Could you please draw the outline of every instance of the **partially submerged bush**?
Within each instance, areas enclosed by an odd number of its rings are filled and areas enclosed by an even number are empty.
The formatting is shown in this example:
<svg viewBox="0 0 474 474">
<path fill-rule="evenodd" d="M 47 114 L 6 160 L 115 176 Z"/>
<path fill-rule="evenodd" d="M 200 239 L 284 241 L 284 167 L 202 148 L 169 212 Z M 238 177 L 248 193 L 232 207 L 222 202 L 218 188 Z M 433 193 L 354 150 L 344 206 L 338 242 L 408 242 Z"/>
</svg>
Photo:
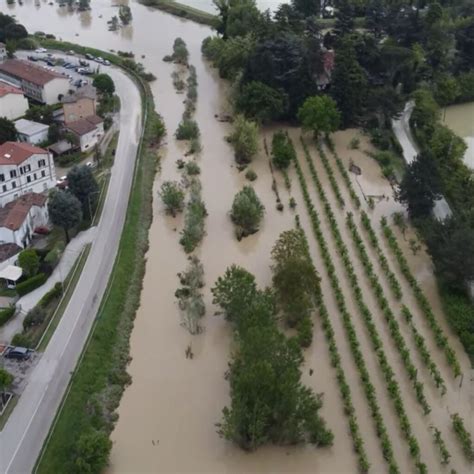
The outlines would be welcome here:
<svg viewBox="0 0 474 474">
<path fill-rule="evenodd" d="M 253 170 L 249 169 L 246 173 L 245 175 L 246 179 L 252 182 L 256 180 L 257 178 L 257 173 Z"/>
<path fill-rule="evenodd" d="M 197 122 L 190 119 L 184 118 L 180 123 L 176 132 L 176 138 L 179 140 L 188 140 L 197 139 L 200 134 L 199 128 Z"/>
<path fill-rule="evenodd" d="M 291 162 L 295 157 L 295 152 L 292 144 L 285 133 L 282 131 L 278 131 L 273 135 L 272 142 L 272 150 L 273 162 L 277 168 L 284 170 L 289 166 Z"/>
<path fill-rule="evenodd" d="M 195 161 L 191 161 L 187 163 L 186 162 L 185 169 L 187 174 L 192 176 L 195 175 L 199 175 L 201 171 L 199 166 Z"/>
<path fill-rule="evenodd" d="M 254 233 L 258 231 L 260 222 L 264 214 L 264 207 L 257 196 L 253 188 L 249 186 L 245 186 L 241 191 L 237 193 L 234 199 L 231 211 L 231 218 L 236 227 L 235 231 L 238 240 Z"/>
<path fill-rule="evenodd" d="M 164 205 L 167 213 L 175 217 L 177 213 L 182 211 L 184 207 L 184 201 L 185 195 L 179 183 L 171 181 L 164 181 L 161 187 L 160 195 Z"/>
<path fill-rule="evenodd" d="M 192 252 L 200 242 L 205 234 L 205 218 L 207 215 L 207 211 L 204 203 L 201 197 L 201 187 L 199 181 L 194 178 L 191 183 L 190 200 L 186 206 L 185 217 L 185 222 L 180 243 L 183 246 L 186 253 Z"/>
<path fill-rule="evenodd" d="M 256 123 L 251 121 L 246 120 L 244 116 L 238 115 L 235 120 L 233 133 L 229 137 L 229 142 L 234 146 L 235 158 L 238 164 L 246 164 L 250 163 L 253 157 L 258 152 L 258 127 Z"/>
</svg>

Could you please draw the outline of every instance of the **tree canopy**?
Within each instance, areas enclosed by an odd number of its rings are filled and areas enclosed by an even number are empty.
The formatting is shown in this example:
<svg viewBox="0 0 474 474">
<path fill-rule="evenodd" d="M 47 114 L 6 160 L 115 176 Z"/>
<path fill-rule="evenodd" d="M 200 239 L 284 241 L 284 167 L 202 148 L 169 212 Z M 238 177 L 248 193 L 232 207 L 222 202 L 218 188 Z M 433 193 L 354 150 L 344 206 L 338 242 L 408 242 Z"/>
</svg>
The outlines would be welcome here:
<svg viewBox="0 0 474 474">
<path fill-rule="evenodd" d="M 115 90 L 115 85 L 113 79 L 107 74 L 103 73 L 95 76 L 93 81 L 93 85 L 98 91 L 101 94 L 110 96 L 114 94 Z"/>
<path fill-rule="evenodd" d="M 38 255 L 35 249 L 26 249 L 19 253 L 18 259 L 19 265 L 23 270 L 27 277 L 32 277 L 36 275 L 39 269 L 40 265 L 40 260 Z"/>
<path fill-rule="evenodd" d="M 244 186 L 242 190 L 235 195 L 231 211 L 231 218 L 236 226 L 236 235 L 239 240 L 243 237 L 245 237 L 258 231 L 260 222 L 264 214 L 264 207 L 257 196 L 254 190 L 251 186 Z"/>
<path fill-rule="evenodd" d="M 335 102 L 333 99 L 327 96 L 314 96 L 308 98 L 300 108 L 298 112 L 298 117 L 304 129 L 313 131 L 315 137 L 318 137 L 320 133 L 328 134 L 337 130 L 340 124 L 341 118 Z"/>
<path fill-rule="evenodd" d="M 82 218 L 82 209 L 81 202 L 70 192 L 61 190 L 57 191 L 56 190 L 52 192 L 48 201 L 48 208 L 50 219 L 53 224 L 63 228 L 65 233 L 67 244 L 69 241 L 69 231 L 77 225 L 79 224 Z"/>
<path fill-rule="evenodd" d="M 8 141 L 16 141 L 17 137 L 17 131 L 14 123 L 10 120 L 5 117 L 0 117 L 0 145 Z"/>
<path fill-rule="evenodd" d="M 83 165 L 81 166 L 74 166 L 68 173 L 67 178 L 69 191 L 80 201 L 82 208 L 82 214 L 90 219 L 91 219 L 98 200 L 99 187 L 90 167 Z"/>
<path fill-rule="evenodd" d="M 238 115 L 234 122 L 234 128 L 232 133 L 229 138 L 234 148 L 235 158 L 238 164 L 244 165 L 250 163 L 253 157 L 258 152 L 258 127 L 256 123 L 246 119 L 242 115 Z"/>
</svg>

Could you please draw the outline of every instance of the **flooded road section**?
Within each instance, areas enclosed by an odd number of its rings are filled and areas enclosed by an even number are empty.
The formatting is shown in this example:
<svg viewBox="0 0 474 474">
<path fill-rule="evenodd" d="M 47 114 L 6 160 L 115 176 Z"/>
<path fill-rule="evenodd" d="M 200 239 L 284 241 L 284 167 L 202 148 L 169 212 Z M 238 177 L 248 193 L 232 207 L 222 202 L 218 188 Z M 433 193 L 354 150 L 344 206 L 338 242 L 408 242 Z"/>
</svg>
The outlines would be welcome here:
<svg viewBox="0 0 474 474">
<path fill-rule="evenodd" d="M 222 409 L 229 401 L 229 386 L 224 377 L 232 349 L 229 325 L 215 313 L 210 290 L 216 279 L 233 263 L 243 266 L 255 275 L 260 286 L 271 284 L 270 250 L 281 232 L 294 227 L 297 213 L 307 235 L 313 260 L 321 276 L 324 301 L 331 317 L 342 366 L 349 383 L 362 437 L 374 473 L 385 472 L 386 467 L 332 291 L 311 228 L 294 168 L 290 169 L 291 190 L 286 189 L 283 177 L 276 171 L 273 176 L 285 210 L 278 212 L 268 158 L 264 153 L 263 138 L 271 144 L 272 128 L 262 132 L 259 154 L 250 167 L 259 175 L 253 185 L 266 210 L 260 231 L 240 242 L 235 239 L 229 213 L 234 196 L 247 181 L 234 165 L 233 151 L 225 140 L 232 127 L 216 120 L 215 115 L 227 111 L 227 87 L 201 58 L 200 47 L 202 39 L 211 33 L 208 28 L 132 3 L 133 24 L 117 32 L 108 32 L 106 23 L 118 10 L 106 0 L 93 0 L 92 11 L 78 14 L 42 1 L 24 0 L 24 4 L 6 7 L 31 31 L 47 29 L 59 38 L 107 50 L 131 51 L 158 79 L 151 84 L 158 112 L 163 116 L 168 132 L 166 144 L 161 151 L 161 171 L 157 177 L 153 196 L 154 214 L 141 301 L 131 338 L 131 361 L 129 369 L 133 382 L 125 391 L 118 413 L 119 419 L 112 435 L 113 445 L 109 473 L 194 472 L 219 473 L 271 472 L 312 473 L 354 473 L 357 469 L 347 423 L 319 319 L 315 315 L 314 342 L 305 353 L 303 380 L 318 393 L 325 393 L 321 414 L 335 434 L 334 446 L 326 449 L 307 447 L 265 447 L 254 453 L 246 453 L 220 438 L 216 432 Z M 175 37 L 184 38 L 190 52 L 190 61 L 197 69 L 198 97 L 195 119 L 200 127 L 203 150 L 197 160 L 201 168 L 202 196 L 207 208 L 206 235 L 196 252 L 204 266 L 206 315 L 202 320 L 203 334 L 192 336 L 182 327 L 174 293 L 178 286 L 177 274 L 186 268 L 187 260 L 179 241 L 184 219 L 167 217 L 157 194 L 163 180 L 181 180 L 175 161 L 185 158 L 186 145 L 177 142 L 173 135 L 184 111 L 183 96 L 174 91 L 171 75 L 174 65 L 161 61 L 164 55 L 170 54 Z M 470 414 L 469 395 L 470 385 L 466 382 L 459 390 L 459 382 L 453 380 L 404 280 L 393 260 L 388 258 L 403 288 L 403 301 L 415 315 L 418 329 L 423 335 L 446 381 L 448 394 L 441 399 L 413 351 L 413 343 L 401 320 L 402 329 L 423 380 L 433 413 L 428 419 L 422 417 L 382 318 L 378 311 L 344 226 L 345 211 L 354 210 L 333 161 L 335 175 L 346 202 L 344 213 L 339 211 L 314 147 L 311 153 L 355 265 L 367 303 L 376 317 L 385 350 L 403 391 L 403 400 L 430 472 L 450 472 L 441 468 L 431 441 L 430 420 L 441 430 L 454 459 L 451 466 L 462 472 L 469 471 L 449 427 L 449 412 L 457 411 L 467 420 Z M 330 252 L 362 346 L 380 407 L 402 472 L 412 472 L 413 468 L 382 378 L 325 221 L 322 207 L 312 185 L 299 140 L 300 130 L 289 128 L 315 205 L 321 217 Z M 378 222 L 381 216 L 402 210 L 376 163 L 361 151 L 370 148 L 366 138 L 354 129 L 334 134 L 337 150 L 346 168 L 352 162 L 363 170 L 360 176 L 351 175 L 352 183 L 372 221 L 386 254 L 390 255 L 381 236 Z M 454 348 L 467 375 L 469 367 L 457 341 L 450 334 L 441 313 L 430 261 L 423 249 L 414 257 L 408 247 L 409 229 L 406 240 L 400 235 L 399 241 Z M 348 143 L 357 134 L 361 140 L 360 150 L 349 150 Z M 290 211 L 288 204 L 291 195 L 297 202 L 296 211 Z M 375 208 L 370 211 L 366 198 L 374 196 Z M 185 351 L 189 345 L 194 359 L 186 358 Z M 390 300 L 397 315 L 400 304 Z M 378 269 L 374 254 L 370 253 L 374 266 Z"/>
</svg>

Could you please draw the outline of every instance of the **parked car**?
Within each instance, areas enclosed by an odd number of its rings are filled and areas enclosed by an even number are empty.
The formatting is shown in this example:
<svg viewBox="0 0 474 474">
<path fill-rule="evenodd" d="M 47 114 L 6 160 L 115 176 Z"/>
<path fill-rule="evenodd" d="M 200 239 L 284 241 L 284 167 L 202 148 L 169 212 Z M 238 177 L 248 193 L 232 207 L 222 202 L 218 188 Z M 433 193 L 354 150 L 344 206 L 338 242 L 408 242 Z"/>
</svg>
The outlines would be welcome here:
<svg viewBox="0 0 474 474">
<path fill-rule="evenodd" d="M 90 65 L 91 64 L 86 61 L 81 59 L 80 61 L 79 59 L 79 65 L 85 67 L 89 67 Z"/>
<path fill-rule="evenodd" d="M 30 55 L 26 57 L 28 58 L 27 59 L 34 62 L 38 61 L 38 58 L 35 56 Z"/>
<path fill-rule="evenodd" d="M 48 51 L 44 48 L 38 48 L 34 51 L 37 53 L 45 53 Z"/>
<path fill-rule="evenodd" d="M 4 355 L 4 357 L 9 359 L 24 360 L 28 360 L 30 357 L 30 351 L 28 348 L 22 347 L 12 347 L 8 349 L 7 349 Z"/>
<path fill-rule="evenodd" d="M 110 65 L 110 61 L 106 59 L 104 59 L 103 64 L 109 66 Z"/>
<path fill-rule="evenodd" d="M 91 60 L 95 60 L 95 57 L 92 55 L 88 53 L 86 53 L 85 56 L 86 59 Z"/>
<path fill-rule="evenodd" d="M 34 229 L 34 233 L 42 235 L 47 235 L 52 231 L 46 226 L 39 226 Z"/>
<path fill-rule="evenodd" d="M 72 50 L 70 50 L 65 54 L 70 55 L 75 55 L 75 52 Z"/>
</svg>

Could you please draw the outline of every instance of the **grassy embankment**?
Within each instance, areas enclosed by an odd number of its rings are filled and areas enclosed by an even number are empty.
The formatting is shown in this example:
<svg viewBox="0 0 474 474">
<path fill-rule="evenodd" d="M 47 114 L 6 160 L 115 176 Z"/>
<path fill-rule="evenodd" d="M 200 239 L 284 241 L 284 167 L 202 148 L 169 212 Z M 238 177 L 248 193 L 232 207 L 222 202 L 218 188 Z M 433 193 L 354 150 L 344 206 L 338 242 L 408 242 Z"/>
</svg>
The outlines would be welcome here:
<svg viewBox="0 0 474 474">
<path fill-rule="evenodd" d="M 129 338 L 139 301 L 145 267 L 145 253 L 148 247 L 148 231 L 152 218 L 152 187 L 158 164 L 157 146 L 164 132 L 161 120 L 155 111 L 151 92 L 146 83 L 132 70 L 126 69 L 136 82 L 142 94 L 144 133 L 140 146 L 124 227 L 114 268 L 91 333 L 72 378 L 62 405 L 57 415 L 34 471 L 42 473 L 61 472 L 74 472 L 74 455 L 78 439 L 82 434 L 98 431 L 110 434 L 116 417 L 114 412 L 118 405 L 124 388 L 130 381 L 126 369 L 129 351 Z M 48 40 L 43 43 L 52 48 L 100 55 L 123 68 L 123 60 L 108 53 L 71 44 Z"/>
</svg>

